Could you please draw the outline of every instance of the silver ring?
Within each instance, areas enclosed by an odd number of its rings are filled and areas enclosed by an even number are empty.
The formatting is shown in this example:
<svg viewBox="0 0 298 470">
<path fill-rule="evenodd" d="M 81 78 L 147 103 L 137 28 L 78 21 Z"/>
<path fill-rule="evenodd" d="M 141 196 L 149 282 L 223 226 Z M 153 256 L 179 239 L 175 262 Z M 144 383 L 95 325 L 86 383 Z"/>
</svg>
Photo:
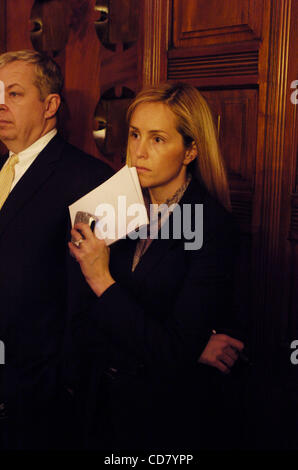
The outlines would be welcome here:
<svg viewBox="0 0 298 470">
<path fill-rule="evenodd" d="M 82 238 L 78 240 L 73 242 L 74 245 L 79 248 L 81 243 L 85 240 Z"/>
</svg>

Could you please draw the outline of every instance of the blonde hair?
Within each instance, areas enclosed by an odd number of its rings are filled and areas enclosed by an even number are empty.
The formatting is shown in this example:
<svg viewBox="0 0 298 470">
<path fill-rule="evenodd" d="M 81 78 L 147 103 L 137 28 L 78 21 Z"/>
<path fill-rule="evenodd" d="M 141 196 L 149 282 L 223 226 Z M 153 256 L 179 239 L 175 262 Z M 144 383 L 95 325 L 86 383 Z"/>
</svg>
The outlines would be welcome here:
<svg viewBox="0 0 298 470">
<path fill-rule="evenodd" d="M 214 124 L 211 112 L 207 103 L 203 97 L 196 88 L 190 85 L 182 83 L 171 84 L 165 83 L 153 88 L 147 88 L 139 92 L 129 107 L 127 113 L 127 119 L 129 123 L 133 113 L 138 105 L 145 103 L 162 103 L 167 105 L 177 118 L 177 131 L 182 135 L 185 147 L 190 147 L 194 141 L 198 154 L 197 158 L 189 164 L 190 169 L 199 180 L 201 180 L 211 195 L 213 195 L 223 206 L 230 210 L 231 206 L 230 202 L 229 189 L 225 168 L 219 147 L 217 136 L 217 131 Z M 127 162 L 130 166 L 130 159 L 129 152 L 127 152 Z"/>
<path fill-rule="evenodd" d="M 35 86 L 39 89 L 41 101 L 45 99 L 47 95 L 53 93 L 61 95 L 63 86 L 63 77 L 59 66 L 46 54 L 31 50 L 21 50 L 19 51 L 7 52 L 1 55 L 0 56 L 0 68 L 10 63 L 17 61 L 21 61 L 35 65 L 35 73 L 36 75 Z"/>
</svg>

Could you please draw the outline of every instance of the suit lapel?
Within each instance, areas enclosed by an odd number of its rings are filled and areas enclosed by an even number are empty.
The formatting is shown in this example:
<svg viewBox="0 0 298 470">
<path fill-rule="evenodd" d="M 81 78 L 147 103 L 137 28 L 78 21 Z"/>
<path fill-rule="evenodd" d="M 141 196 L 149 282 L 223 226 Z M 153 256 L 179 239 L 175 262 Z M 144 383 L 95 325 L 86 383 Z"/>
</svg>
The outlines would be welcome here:
<svg viewBox="0 0 298 470">
<path fill-rule="evenodd" d="M 60 159 L 64 141 L 59 136 L 55 136 L 37 157 L 20 180 L 12 190 L 0 211 L 0 236 L 8 225 L 14 218 L 19 211 L 23 209 L 37 191 L 41 189 L 45 182 L 51 175 L 55 169 L 55 163 Z"/>
<path fill-rule="evenodd" d="M 169 221 L 169 239 L 161 239 L 159 231 L 159 237 L 153 241 L 145 253 L 141 258 L 133 273 L 138 279 L 142 279 L 157 267 L 161 260 L 173 249 L 178 245 L 187 241 L 184 237 L 183 232 L 183 225 L 182 208 L 183 204 L 201 203 L 203 199 L 203 193 L 197 181 L 193 178 L 179 203 L 181 211 L 181 220 L 180 233 L 181 235 L 179 239 L 173 239 L 173 213 L 170 214 Z"/>
<path fill-rule="evenodd" d="M 9 153 L 8 153 L 4 155 L 1 155 L 0 158 L 0 172 L 1 170 L 9 156 Z"/>
<path fill-rule="evenodd" d="M 166 239 L 155 239 L 141 258 L 139 262 L 134 271 L 133 275 L 141 279 L 145 278 L 148 274 L 156 268 L 160 262 L 175 245 L 180 242 L 180 240 Z"/>
<path fill-rule="evenodd" d="M 114 274 L 117 280 L 123 279 L 122 280 L 126 279 L 128 274 L 131 270 L 133 258 L 136 245 L 136 241 L 127 238 L 122 240 L 117 241 L 114 245 L 111 246 L 111 261 L 110 266 L 112 277 Z"/>
</svg>

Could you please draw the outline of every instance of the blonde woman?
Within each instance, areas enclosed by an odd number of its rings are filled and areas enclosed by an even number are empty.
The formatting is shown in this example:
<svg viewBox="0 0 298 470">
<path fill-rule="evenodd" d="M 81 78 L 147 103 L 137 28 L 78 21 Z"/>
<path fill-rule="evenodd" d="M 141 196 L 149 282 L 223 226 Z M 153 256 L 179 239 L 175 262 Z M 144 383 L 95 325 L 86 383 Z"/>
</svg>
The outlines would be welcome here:
<svg viewBox="0 0 298 470">
<path fill-rule="evenodd" d="M 95 446 L 98 438 L 98 448 L 155 450 L 212 448 L 220 447 L 216 434 L 220 420 L 220 389 L 223 379 L 233 366 L 244 346 L 241 341 L 220 331 L 233 331 L 232 309 L 230 296 L 235 243 L 235 232 L 231 219 L 228 185 L 210 111 L 204 99 L 194 87 L 184 84 L 164 84 L 158 87 L 141 91 L 129 107 L 128 163 L 136 167 L 143 192 L 149 204 L 177 205 L 155 219 L 155 237 L 134 240 L 128 239 L 119 241 L 109 250 L 103 241 L 96 239 L 87 225 L 79 224 L 71 231 L 74 241 L 83 240 L 78 247 L 71 243 L 68 247 L 79 263 L 87 282 L 94 293 L 93 305 L 85 315 L 84 339 L 100 346 L 96 362 L 98 369 L 92 387 L 98 387 L 96 407 L 103 400 L 98 420 L 102 428 L 89 446 Z M 169 229 L 169 237 L 159 237 L 166 223 Z M 174 222 L 178 209 L 181 216 Z M 93 405 L 88 402 L 89 416 Z M 201 244 L 197 239 L 201 229 Z"/>
</svg>

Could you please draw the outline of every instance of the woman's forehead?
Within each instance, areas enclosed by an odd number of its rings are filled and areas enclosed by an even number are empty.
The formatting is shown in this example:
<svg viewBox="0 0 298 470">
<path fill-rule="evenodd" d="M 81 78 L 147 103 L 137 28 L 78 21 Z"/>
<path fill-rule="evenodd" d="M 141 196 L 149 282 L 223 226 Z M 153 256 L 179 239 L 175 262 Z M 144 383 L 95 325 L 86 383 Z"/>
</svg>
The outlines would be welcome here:
<svg viewBox="0 0 298 470">
<path fill-rule="evenodd" d="M 175 114 L 171 110 L 168 105 L 160 102 L 149 102 L 147 103 L 141 103 L 137 105 L 131 117 L 130 122 L 130 126 L 140 128 L 140 127 L 152 130 L 157 129 L 162 129 L 169 130 L 173 128 L 176 130 L 177 121 Z"/>
</svg>

